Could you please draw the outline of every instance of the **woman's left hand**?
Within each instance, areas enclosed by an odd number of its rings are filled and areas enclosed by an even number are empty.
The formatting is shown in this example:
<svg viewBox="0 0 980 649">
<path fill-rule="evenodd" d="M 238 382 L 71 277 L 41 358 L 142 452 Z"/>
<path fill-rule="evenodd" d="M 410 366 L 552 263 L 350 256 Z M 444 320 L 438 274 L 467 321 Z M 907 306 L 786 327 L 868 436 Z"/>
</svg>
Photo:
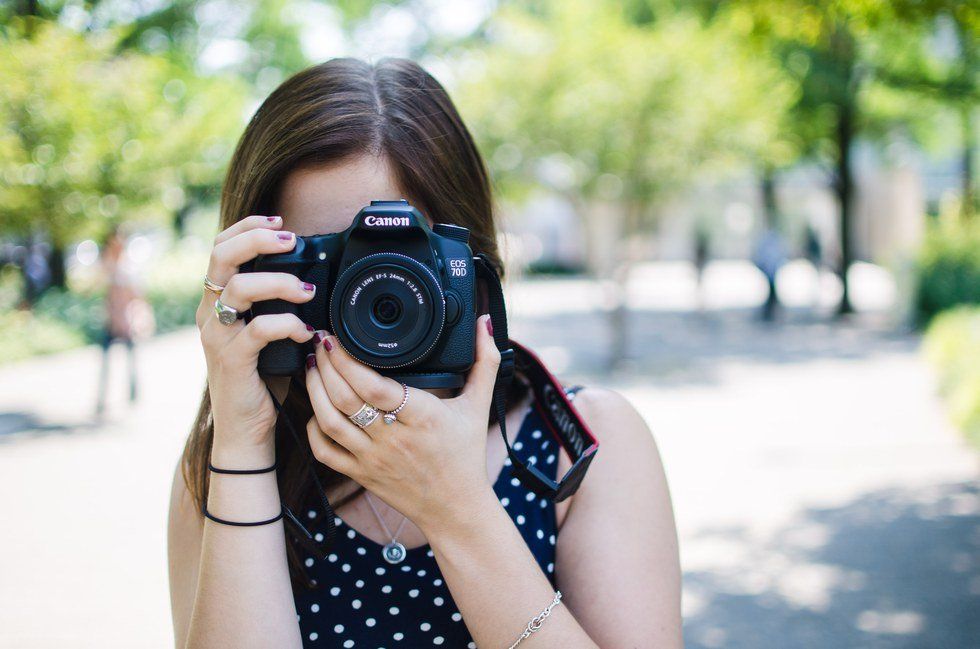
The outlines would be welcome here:
<svg viewBox="0 0 980 649">
<path fill-rule="evenodd" d="M 406 516 L 423 530 L 429 521 L 450 520 L 473 499 L 483 497 L 491 487 L 486 464 L 486 443 L 489 412 L 500 356 L 491 334 L 489 316 L 482 316 L 476 326 L 476 361 L 459 396 L 443 400 L 423 390 L 410 388 L 407 402 L 394 423 L 386 424 L 381 415 L 363 429 L 348 419 L 366 402 L 385 412 L 396 409 L 403 399 L 403 385 L 354 359 L 338 343 L 334 336 L 319 333 L 324 343 L 316 345 L 316 353 L 308 359 L 307 386 L 314 415 L 306 427 L 314 457 L 329 467 L 350 477 Z"/>
</svg>

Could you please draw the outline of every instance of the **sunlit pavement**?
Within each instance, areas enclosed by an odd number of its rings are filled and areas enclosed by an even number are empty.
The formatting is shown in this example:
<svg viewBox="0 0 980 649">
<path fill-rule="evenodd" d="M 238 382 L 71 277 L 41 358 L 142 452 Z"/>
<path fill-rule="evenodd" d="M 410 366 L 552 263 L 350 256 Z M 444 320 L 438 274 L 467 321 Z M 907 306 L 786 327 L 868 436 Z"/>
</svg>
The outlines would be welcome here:
<svg viewBox="0 0 980 649">
<path fill-rule="evenodd" d="M 705 312 L 696 312 L 687 270 L 666 266 L 642 269 L 630 289 L 638 309 L 630 318 L 627 361 L 607 371 L 609 334 L 605 317 L 587 308 L 602 297 L 591 285 L 574 280 L 523 283 L 512 291 L 513 335 L 537 348 L 572 381 L 610 385 L 626 393 L 646 417 L 659 442 L 672 485 L 685 567 L 685 609 L 688 647 L 971 647 L 980 635 L 980 519 L 977 458 L 949 427 L 915 337 L 886 333 L 881 318 L 863 318 L 833 325 L 799 307 L 773 325 L 758 323 L 748 308 L 761 291 L 755 279 L 706 278 Z M 194 330 L 160 337 L 141 348 L 141 399 L 135 407 L 125 405 L 121 349 L 107 422 L 92 423 L 98 352 L 93 348 L 0 368 L 0 647 L 171 647 L 165 561 L 165 515 L 171 475 L 203 386 L 203 362 Z M 870 302 L 884 290 L 872 275 L 865 287 Z M 806 295 L 805 287 L 790 285 L 787 294 Z"/>
</svg>

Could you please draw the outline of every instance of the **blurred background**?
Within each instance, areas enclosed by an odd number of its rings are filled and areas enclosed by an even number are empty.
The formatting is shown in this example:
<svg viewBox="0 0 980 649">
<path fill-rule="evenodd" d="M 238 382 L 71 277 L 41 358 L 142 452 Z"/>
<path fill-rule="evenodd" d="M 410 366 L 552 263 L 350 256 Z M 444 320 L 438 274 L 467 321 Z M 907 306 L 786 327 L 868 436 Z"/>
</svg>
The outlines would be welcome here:
<svg viewBox="0 0 980 649">
<path fill-rule="evenodd" d="M 608 385 L 625 393 L 643 413 L 660 444 L 674 496 L 685 576 L 685 628 L 688 647 L 977 647 L 980 636 L 980 223 L 977 188 L 980 5 L 949 0 L 625 0 L 408 0 L 380 3 L 367 0 L 8 0 L 0 3 L 0 608 L 0 647 L 171 647 L 164 529 L 170 479 L 205 382 L 194 322 L 226 164 L 245 123 L 264 97 L 290 74 L 326 58 L 404 56 L 420 60 L 451 92 L 491 167 L 499 201 L 513 332 L 569 381 Z"/>
</svg>

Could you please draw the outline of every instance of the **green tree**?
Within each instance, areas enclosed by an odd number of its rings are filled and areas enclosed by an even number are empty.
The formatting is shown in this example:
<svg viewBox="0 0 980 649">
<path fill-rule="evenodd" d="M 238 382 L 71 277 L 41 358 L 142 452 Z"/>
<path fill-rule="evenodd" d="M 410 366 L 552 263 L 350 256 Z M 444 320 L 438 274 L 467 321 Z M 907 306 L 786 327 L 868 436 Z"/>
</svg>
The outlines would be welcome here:
<svg viewBox="0 0 980 649">
<path fill-rule="evenodd" d="M 530 8 L 504 7 L 487 28 L 487 43 L 476 47 L 461 63 L 463 82 L 457 94 L 463 111 L 488 155 L 497 182 L 509 197 L 520 197 L 530 186 L 543 184 L 566 197 L 584 221 L 590 246 L 606 240 L 613 246 L 590 255 L 594 272 L 607 281 L 612 303 L 613 362 L 623 357 L 628 346 L 624 288 L 636 255 L 634 241 L 652 225 L 662 202 L 687 185 L 696 172 L 718 170 L 759 156 L 775 135 L 779 118 L 794 91 L 774 65 L 740 46 L 730 25 L 720 21 L 706 26 L 695 16 L 677 12 L 667 13 L 653 22 L 643 22 L 617 4 L 574 0 L 530 3 Z"/>
</svg>

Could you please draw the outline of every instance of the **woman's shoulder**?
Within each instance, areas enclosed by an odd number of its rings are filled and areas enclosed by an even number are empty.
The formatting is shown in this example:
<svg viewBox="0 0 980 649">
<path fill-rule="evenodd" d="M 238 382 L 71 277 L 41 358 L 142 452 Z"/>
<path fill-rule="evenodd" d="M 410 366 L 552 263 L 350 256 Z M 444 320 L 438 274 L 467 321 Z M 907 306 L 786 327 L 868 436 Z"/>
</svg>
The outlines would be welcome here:
<svg viewBox="0 0 980 649">
<path fill-rule="evenodd" d="M 599 440 L 601 449 L 606 441 L 617 443 L 630 440 L 648 442 L 653 442 L 652 434 L 643 417 L 631 401 L 618 391 L 600 386 L 572 384 L 566 386 L 566 392 L 571 393 L 573 405 Z"/>
</svg>

